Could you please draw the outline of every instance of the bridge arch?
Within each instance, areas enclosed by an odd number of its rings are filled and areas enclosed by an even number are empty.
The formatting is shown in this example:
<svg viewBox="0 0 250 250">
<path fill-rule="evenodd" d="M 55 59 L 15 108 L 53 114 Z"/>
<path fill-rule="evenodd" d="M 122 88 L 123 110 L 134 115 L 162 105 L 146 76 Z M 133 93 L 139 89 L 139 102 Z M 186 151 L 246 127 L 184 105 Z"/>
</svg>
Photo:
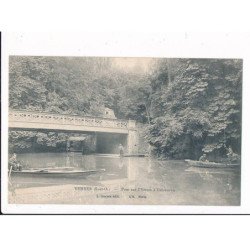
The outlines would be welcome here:
<svg viewBox="0 0 250 250">
<path fill-rule="evenodd" d="M 134 154 L 138 153 L 138 138 L 136 125 L 135 121 L 131 120 L 125 120 L 106 118 L 89 116 L 67 115 L 56 114 L 41 112 L 35 112 L 15 110 L 9 110 L 9 130 L 24 130 L 47 131 L 69 132 L 74 133 L 88 133 L 97 135 L 97 140 L 101 138 L 107 138 L 112 135 L 120 136 L 121 138 L 125 138 L 124 141 L 128 154 Z"/>
</svg>

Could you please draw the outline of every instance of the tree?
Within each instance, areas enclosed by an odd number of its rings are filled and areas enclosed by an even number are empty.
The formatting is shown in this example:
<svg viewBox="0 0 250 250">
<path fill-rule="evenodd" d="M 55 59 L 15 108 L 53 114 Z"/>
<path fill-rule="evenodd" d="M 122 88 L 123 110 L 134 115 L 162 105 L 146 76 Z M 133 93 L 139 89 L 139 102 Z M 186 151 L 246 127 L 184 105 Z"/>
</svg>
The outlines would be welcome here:
<svg viewBox="0 0 250 250">
<path fill-rule="evenodd" d="M 240 154 L 241 135 L 241 97 L 242 75 L 242 60 L 224 59 L 154 59 L 148 72 L 143 72 L 139 66 L 137 70 L 126 72 L 113 67 L 114 59 L 108 58 L 44 57 L 29 57 L 15 56 L 10 58 L 9 107 L 15 109 L 36 110 L 64 114 L 70 114 L 102 116 L 102 108 L 107 107 L 113 109 L 117 118 L 126 119 L 132 119 L 144 124 L 147 129 L 146 136 L 148 141 L 152 146 L 156 155 L 164 157 L 198 159 L 201 154 L 205 152 L 214 158 L 226 155 L 229 147 L 235 152 Z M 24 148 L 30 147 L 31 143 L 50 147 L 54 147 L 56 141 L 61 141 L 58 134 L 51 135 L 40 133 L 38 141 L 37 133 L 10 133 L 10 142 L 16 145 L 21 141 L 25 141 Z"/>
<path fill-rule="evenodd" d="M 173 79 L 170 83 L 167 78 L 169 67 L 164 67 L 165 61 L 159 68 L 159 79 L 154 77 L 152 83 L 154 87 L 154 92 L 153 97 L 158 96 L 155 103 L 156 117 L 152 120 L 152 125 L 149 129 L 149 142 L 154 146 L 156 151 L 161 154 L 172 157 L 183 158 L 187 157 L 197 159 L 202 151 L 210 154 L 214 157 L 218 155 L 225 155 L 229 145 L 240 153 L 241 104 L 242 60 L 181 59 L 175 62 L 176 70 L 172 73 Z"/>
</svg>

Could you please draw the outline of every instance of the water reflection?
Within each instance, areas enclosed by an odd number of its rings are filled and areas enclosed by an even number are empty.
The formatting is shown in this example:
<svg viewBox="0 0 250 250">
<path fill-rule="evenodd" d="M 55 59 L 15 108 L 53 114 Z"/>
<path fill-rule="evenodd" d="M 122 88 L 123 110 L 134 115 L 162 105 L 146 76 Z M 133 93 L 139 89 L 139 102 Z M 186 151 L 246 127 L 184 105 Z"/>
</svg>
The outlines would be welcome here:
<svg viewBox="0 0 250 250">
<path fill-rule="evenodd" d="M 25 165 L 25 168 L 42 168 L 47 167 L 54 168 L 67 167 L 76 170 L 98 170 L 105 169 L 105 172 L 101 172 L 78 179 L 72 178 L 61 178 L 39 177 L 33 178 L 22 176 L 17 176 L 10 178 L 9 189 L 12 198 L 17 201 L 17 193 L 26 192 L 29 190 L 39 190 L 35 188 L 43 187 L 52 192 L 57 189 L 62 190 L 69 188 L 72 193 L 66 197 L 65 195 L 57 199 L 53 197 L 48 201 L 61 203 L 102 204 L 157 204 L 190 205 L 240 205 L 240 169 L 204 169 L 188 167 L 184 161 L 159 161 L 148 158 L 136 158 L 120 157 L 116 155 L 83 155 L 79 153 L 40 153 L 36 154 L 21 154 L 16 157 Z M 73 192 L 75 186 L 80 186 L 85 187 L 103 187 L 107 188 L 106 194 L 117 194 L 120 199 L 96 199 L 97 192 Z M 120 191 L 125 189 L 132 190 L 141 190 L 139 194 L 147 198 L 139 200 L 132 197 L 139 193 Z"/>
<path fill-rule="evenodd" d="M 121 169 L 125 167 L 124 158 L 122 157 L 120 157 L 119 162 L 119 166 L 118 164 L 119 168 L 120 169 Z"/>
</svg>

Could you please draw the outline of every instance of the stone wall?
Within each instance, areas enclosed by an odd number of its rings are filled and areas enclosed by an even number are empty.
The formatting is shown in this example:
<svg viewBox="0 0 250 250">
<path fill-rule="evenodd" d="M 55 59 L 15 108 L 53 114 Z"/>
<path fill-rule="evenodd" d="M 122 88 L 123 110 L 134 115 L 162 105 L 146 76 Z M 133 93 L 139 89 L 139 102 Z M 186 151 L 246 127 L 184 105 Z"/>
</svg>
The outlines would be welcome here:
<svg viewBox="0 0 250 250">
<path fill-rule="evenodd" d="M 138 153 L 141 154 L 150 154 L 150 146 L 148 142 L 147 143 L 146 134 L 146 127 L 147 125 L 141 123 L 137 123 L 138 135 Z"/>
<path fill-rule="evenodd" d="M 149 145 L 145 137 L 146 135 L 146 125 L 144 124 L 137 123 L 136 126 L 136 130 L 130 130 L 128 136 L 128 154 L 149 154 L 150 148 L 149 150 Z"/>
</svg>

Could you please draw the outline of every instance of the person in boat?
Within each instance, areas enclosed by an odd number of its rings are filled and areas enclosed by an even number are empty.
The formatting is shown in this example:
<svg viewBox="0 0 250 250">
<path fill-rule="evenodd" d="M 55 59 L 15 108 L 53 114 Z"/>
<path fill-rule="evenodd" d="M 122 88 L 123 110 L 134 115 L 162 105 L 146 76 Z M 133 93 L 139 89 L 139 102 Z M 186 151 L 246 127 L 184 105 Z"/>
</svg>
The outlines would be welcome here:
<svg viewBox="0 0 250 250">
<path fill-rule="evenodd" d="M 199 161 L 206 162 L 208 161 L 207 156 L 205 153 L 199 158 Z"/>
<path fill-rule="evenodd" d="M 15 153 L 14 152 L 9 161 L 9 167 L 11 170 L 18 171 L 22 171 L 22 167 L 20 163 L 17 161 L 17 157 Z"/>
<path fill-rule="evenodd" d="M 119 148 L 119 153 L 120 157 L 123 157 L 124 155 L 124 146 L 123 148 L 122 144 L 119 144 L 118 150 Z"/>
<path fill-rule="evenodd" d="M 230 162 L 235 162 L 239 161 L 240 158 L 238 154 L 234 153 L 232 148 L 231 145 L 228 149 L 227 155 L 229 163 Z"/>
<path fill-rule="evenodd" d="M 10 158 L 10 162 L 16 162 L 17 161 L 16 154 L 14 152 L 13 154 Z"/>
</svg>

